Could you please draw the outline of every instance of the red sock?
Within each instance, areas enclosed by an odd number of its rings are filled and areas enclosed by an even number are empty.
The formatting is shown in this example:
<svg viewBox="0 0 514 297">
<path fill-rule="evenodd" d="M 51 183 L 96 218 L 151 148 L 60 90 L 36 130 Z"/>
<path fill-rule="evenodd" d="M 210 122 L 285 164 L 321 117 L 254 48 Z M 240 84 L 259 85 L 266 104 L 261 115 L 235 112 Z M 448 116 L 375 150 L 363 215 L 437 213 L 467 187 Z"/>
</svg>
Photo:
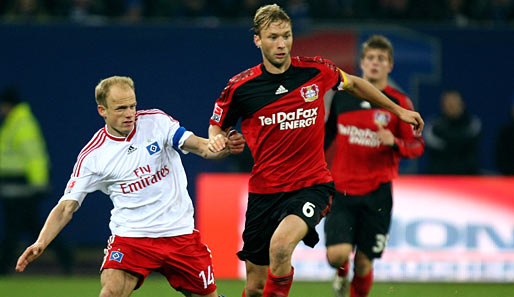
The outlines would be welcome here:
<svg viewBox="0 0 514 297">
<path fill-rule="evenodd" d="M 294 267 L 291 267 L 291 272 L 286 275 L 280 276 L 276 276 L 271 273 L 268 267 L 268 271 L 266 283 L 263 292 L 263 297 L 287 297 L 289 293 L 292 284 L 294 271 Z"/>
<path fill-rule="evenodd" d="M 372 285 L 373 281 L 373 270 L 369 270 L 371 271 L 366 275 L 362 276 L 358 276 L 357 274 L 354 275 L 350 288 L 350 297 L 367 297 Z"/>
<path fill-rule="evenodd" d="M 242 293 L 242 297 L 246 297 L 245 292 L 245 288 L 244 288 Z"/>
<path fill-rule="evenodd" d="M 337 275 L 341 277 L 346 277 L 349 271 L 349 260 L 345 261 L 343 265 L 337 269 Z"/>
</svg>

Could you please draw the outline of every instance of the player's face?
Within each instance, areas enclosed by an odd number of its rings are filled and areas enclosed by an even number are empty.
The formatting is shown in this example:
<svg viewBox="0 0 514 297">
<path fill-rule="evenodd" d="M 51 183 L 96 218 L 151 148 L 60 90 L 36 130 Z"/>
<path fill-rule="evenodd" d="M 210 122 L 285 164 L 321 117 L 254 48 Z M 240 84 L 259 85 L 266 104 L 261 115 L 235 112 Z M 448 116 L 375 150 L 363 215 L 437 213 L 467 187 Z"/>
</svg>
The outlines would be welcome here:
<svg viewBox="0 0 514 297">
<path fill-rule="evenodd" d="M 137 105 L 135 93 L 130 87 L 114 85 L 110 89 L 107 98 L 107 107 L 102 105 L 98 105 L 98 111 L 103 118 L 105 119 L 109 133 L 115 136 L 126 137 L 133 130 L 135 123 L 136 105 Z"/>
<path fill-rule="evenodd" d="M 363 73 L 363 78 L 373 83 L 376 82 L 387 82 L 387 78 L 390 72 L 392 71 L 393 65 L 389 58 L 388 52 L 386 50 L 378 49 L 368 49 L 361 60 L 360 66 Z"/>
<path fill-rule="evenodd" d="M 293 41 L 292 30 L 291 26 L 288 22 L 282 21 L 272 22 L 268 27 L 262 29 L 259 35 L 254 35 L 254 42 L 261 50 L 263 57 L 263 61 L 266 69 L 272 73 L 281 73 L 288 69 L 291 62 L 290 53 Z"/>
</svg>

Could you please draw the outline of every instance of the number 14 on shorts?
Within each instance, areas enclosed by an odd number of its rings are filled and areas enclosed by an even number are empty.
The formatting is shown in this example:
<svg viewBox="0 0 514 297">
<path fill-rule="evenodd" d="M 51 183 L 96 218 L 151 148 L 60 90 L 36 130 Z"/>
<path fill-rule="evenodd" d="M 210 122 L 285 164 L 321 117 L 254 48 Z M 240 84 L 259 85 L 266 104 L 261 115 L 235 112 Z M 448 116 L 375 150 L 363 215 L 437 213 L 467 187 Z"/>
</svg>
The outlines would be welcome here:
<svg viewBox="0 0 514 297">
<path fill-rule="evenodd" d="M 210 264 L 207 268 L 207 273 L 205 273 L 205 271 L 201 271 L 199 274 L 199 278 L 200 276 L 203 280 L 204 285 L 204 289 L 206 289 L 209 285 L 214 284 L 214 276 L 212 270 L 211 272 L 211 267 Z M 207 274 L 207 277 L 206 275 Z"/>
</svg>

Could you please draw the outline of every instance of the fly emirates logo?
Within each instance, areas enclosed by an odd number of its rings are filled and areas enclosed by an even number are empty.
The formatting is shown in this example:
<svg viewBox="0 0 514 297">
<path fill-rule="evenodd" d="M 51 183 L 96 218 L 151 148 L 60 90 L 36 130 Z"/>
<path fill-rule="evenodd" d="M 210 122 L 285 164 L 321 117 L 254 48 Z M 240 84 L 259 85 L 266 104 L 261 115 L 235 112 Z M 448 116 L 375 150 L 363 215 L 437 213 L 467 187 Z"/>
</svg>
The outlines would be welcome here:
<svg viewBox="0 0 514 297">
<path fill-rule="evenodd" d="M 155 174 L 147 175 L 152 172 L 149 164 L 145 166 L 136 168 L 133 172 L 140 180 L 130 183 L 123 183 L 119 185 L 121 189 L 124 194 L 133 193 L 139 191 L 160 181 L 169 174 L 170 171 L 166 165 L 162 168 L 157 170 Z"/>
<path fill-rule="evenodd" d="M 351 144 L 362 145 L 360 146 L 376 147 L 380 146 L 380 141 L 377 135 L 377 133 L 369 129 L 361 129 L 354 126 L 348 125 L 338 124 L 338 133 L 344 135 L 348 135 L 348 142 Z"/>
<path fill-rule="evenodd" d="M 264 126 L 270 125 L 279 124 L 280 130 L 284 130 L 301 128 L 308 127 L 315 124 L 317 116 L 318 107 L 310 109 L 304 109 L 300 108 L 293 112 L 285 113 L 287 112 L 280 112 L 272 114 L 270 117 L 262 116 L 257 117 L 261 121 L 261 125 Z"/>
</svg>

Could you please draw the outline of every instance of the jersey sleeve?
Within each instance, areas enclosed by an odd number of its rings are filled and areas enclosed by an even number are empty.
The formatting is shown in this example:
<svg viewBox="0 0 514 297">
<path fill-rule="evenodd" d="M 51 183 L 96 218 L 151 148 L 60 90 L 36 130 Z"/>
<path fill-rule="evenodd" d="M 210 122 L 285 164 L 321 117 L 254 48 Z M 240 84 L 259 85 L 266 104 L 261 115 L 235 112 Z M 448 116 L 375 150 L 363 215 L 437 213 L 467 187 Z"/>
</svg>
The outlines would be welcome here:
<svg viewBox="0 0 514 297">
<path fill-rule="evenodd" d="M 337 67 L 337 69 L 339 73 L 339 81 L 335 88 L 337 91 L 343 91 L 346 87 L 348 84 L 347 74 L 344 71 Z"/>
<path fill-rule="evenodd" d="M 330 59 L 324 59 L 318 56 L 318 57 L 313 58 L 318 62 L 325 66 L 326 66 L 327 70 L 325 74 L 330 85 L 332 90 L 339 91 L 343 91 L 345 87 L 346 87 L 348 83 L 347 78 L 347 74 L 333 63 Z"/>
<path fill-rule="evenodd" d="M 212 125 L 220 126 L 224 130 L 229 127 L 235 126 L 240 117 L 240 113 L 237 107 L 236 92 L 237 89 L 243 82 L 252 72 L 250 68 L 231 78 L 214 105 L 214 109 L 210 118 L 209 123 Z"/>
<path fill-rule="evenodd" d="M 158 126 L 165 131 L 167 131 L 164 138 L 163 142 L 168 146 L 173 147 L 176 151 L 180 151 L 185 154 L 187 154 L 190 152 L 180 149 L 183 145 L 185 140 L 190 137 L 193 133 L 189 131 L 182 127 L 178 121 L 166 113 L 163 112 L 157 116 Z"/>
<path fill-rule="evenodd" d="M 77 174 L 73 173 L 67 184 L 64 194 L 60 199 L 59 202 L 66 200 L 73 200 L 78 202 L 80 206 L 88 193 L 91 193 L 97 190 L 104 190 L 100 184 L 98 175 L 95 174 L 94 165 L 94 154 L 87 156 L 82 162 L 80 172 Z"/>
<path fill-rule="evenodd" d="M 400 156 L 406 158 L 414 158 L 418 157 L 422 155 L 424 151 L 425 145 L 424 139 L 420 136 L 416 136 L 414 132 L 413 127 L 409 124 L 399 120 L 399 135 L 395 135 L 395 146 Z M 404 100 L 400 100 L 400 106 L 410 110 L 414 110 L 413 105 L 411 101 L 408 97 L 405 97 Z"/>
</svg>

